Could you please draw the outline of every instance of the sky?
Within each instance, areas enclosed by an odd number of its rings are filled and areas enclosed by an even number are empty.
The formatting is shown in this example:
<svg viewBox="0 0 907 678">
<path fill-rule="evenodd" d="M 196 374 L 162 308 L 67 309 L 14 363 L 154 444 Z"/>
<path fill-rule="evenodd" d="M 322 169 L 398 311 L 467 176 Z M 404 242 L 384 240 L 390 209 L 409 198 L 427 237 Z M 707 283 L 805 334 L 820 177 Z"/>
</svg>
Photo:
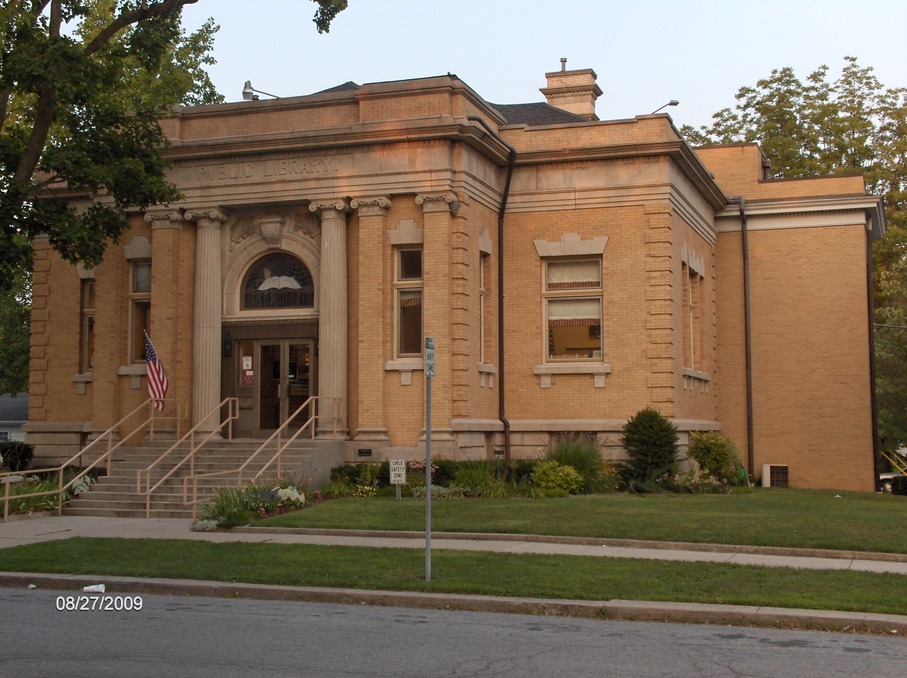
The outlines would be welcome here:
<svg viewBox="0 0 907 678">
<path fill-rule="evenodd" d="M 567 69 L 594 69 L 602 92 L 596 111 L 601 120 L 627 118 L 650 113 L 674 98 L 681 104 L 665 109 L 677 125 L 708 125 L 714 112 L 734 105 L 737 90 L 771 74 L 772 70 L 791 66 L 802 81 L 820 65 L 828 65 L 831 80 L 838 76 L 846 55 L 855 57 L 888 87 L 907 86 L 907 0 L 570 0 L 349 0 L 349 7 L 336 18 L 328 34 L 318 34 L 312 21 L 316 4 L 305 0 L 200 0 L 184 9 L 184 27 L 190 31 L 211 16 L 220 26 L 212 53 L 218 63 L 208 69 L 215 86 L 230 101 L 240 101 L 244 81 L 250 80 L 254 88 L 282 97 L 310 94 L 351 80 L 357 84 L 455 74 L 487 101 L 502 104 L 544 101 L 545 73 L 560 70 L 560 58 L 567 58 Z"/>
</svg>

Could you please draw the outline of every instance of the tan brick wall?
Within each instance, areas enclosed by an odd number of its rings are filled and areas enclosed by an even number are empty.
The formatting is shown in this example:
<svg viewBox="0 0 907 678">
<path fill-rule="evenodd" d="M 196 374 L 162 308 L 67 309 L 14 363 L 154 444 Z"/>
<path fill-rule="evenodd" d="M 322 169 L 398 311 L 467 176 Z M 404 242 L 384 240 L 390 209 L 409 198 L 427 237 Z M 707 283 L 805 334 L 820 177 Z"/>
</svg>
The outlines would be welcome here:
<svg viewBox="0 0 907 678">
<path fill-rule="evenodd" d="M 744 195 L 749 200 L 812 197 L 819 195 L 861 195 L 866 191 L 862 175 L 842 175 L 814 178 L 763 180 L 762 153 L 756 144 L 737 145 L 708 147 L 696 149 L 696 153 L 713 173 L 718 184 L 727 195 Z"/>
<path fill-rule="evenodd" d="M 756 474 L 761 474 L 761 464 L 788 464 L 791 485 L 802 487 L 825 487 L 869 491 L 874 489 L 870 400 L 868 332 L 865 262 L 854 254 L 864 247 L 865 231 L 863 226 L 750 231 L 751 293 L 753 344 L 754 440 Z M 722 398 L 719 405 L 720 419 L 745 456 L 746 430 L 744 388 L 742 293 L 739 232 L 721 235 L 719 249 L 721 261 L 719 356 L 722 366 Z"/>
</svg>

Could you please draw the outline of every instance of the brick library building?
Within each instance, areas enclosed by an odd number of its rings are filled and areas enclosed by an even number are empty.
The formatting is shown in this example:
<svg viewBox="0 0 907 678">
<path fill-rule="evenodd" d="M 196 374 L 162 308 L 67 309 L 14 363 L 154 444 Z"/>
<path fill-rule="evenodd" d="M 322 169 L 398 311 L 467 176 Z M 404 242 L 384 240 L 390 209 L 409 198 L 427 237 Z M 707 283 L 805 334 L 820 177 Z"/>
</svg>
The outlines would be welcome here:
<svg viewBox="0 0 907 678">
<path fill-rule="evenodd" d="M 42 464 L 67 459 L 148 399 L 143 333 L 147 332 L 169 376 L 168 408 L 183 414 L 182 430 L 210 421 L 224 399 L 237 399 L 233 437 L 260 441 L 289 421 L 307 401 L 317 417 L 316 441 L 329 463 L 425 457 L 425 337 L 434 339 L 431 434 L 433 454 L 456 459 L 537 458 L 558 435 L 594 435 L 607 458 L 622 459 L 621 430 L 628 418 L 649 405 L 671 419 L 684 443 L 693 431 L 719 431 L 733 439 L 754 479 L 779 466 L 790 486 L 871 491 L 876 489 L 869 252 L 886 227 L 880 199 L 866 195 L 861 175 L 772 181 L 756 144 L 690 148 L 665 113 L 601 122 L 594 111 L 599 89 L 594 71 L 564 69 L 546 74 L 545 103 L 491 104 L 454 75 L 360 85 L 351 82 L 313 95 L 178 109 L 161 123 L 171 143 L 169 177 L 183 195 L 180 202 L 131 215 L 129 228 L 94 270 L 65 263 L 42 238 L 35 242 L 30 398 L 27 437 Z"/>
</svg>

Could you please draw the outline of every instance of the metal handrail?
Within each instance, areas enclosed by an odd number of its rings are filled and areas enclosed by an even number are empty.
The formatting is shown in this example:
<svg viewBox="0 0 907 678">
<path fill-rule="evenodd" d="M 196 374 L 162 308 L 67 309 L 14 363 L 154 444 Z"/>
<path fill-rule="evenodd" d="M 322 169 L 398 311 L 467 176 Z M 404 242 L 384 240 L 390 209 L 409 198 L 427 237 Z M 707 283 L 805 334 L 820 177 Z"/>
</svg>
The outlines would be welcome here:
<svg viewBox="0 0 907 678">
<path fill-rule="evenodd" d="M 106 473 L 110 475 L 112 454 L 135 435 L 144 431 L 147 426 L 150 436 L 150 440 L 154 441 L 155 421 L 159 419 L 167 420 L 176 419 L 176 430 L 179 437 L 181 418 L 184 403 L 180 401 L 168 401 L 176 405 L 177 416 L 168 416 L 157 414 L 158 410 L 156 406 L 162 400 L 149 398 L 83 448 L 74 456 L 59 466 L 37 469 L 29 469 L 27 473 L 32 474 L 57 472 L 58 476 L 58 485 L 56 489 L 42 492 L 15 495 L 16 500 L 57 494 L 57 514 L 62 516 L 63 495 L 92 470 L 106 460 Z M 107 443 L 107 450 L 90 465 L 64 484 L 63 477 L 66 469 L 81 461 L 82 456 L 104 441 Z M 150 416 L 139 424 L 134 430 L 115 444 L 113 442 L 115 434 L 123 424 L 145 407 L 150 407 Z M 3 521 L 8 522 L 10 496 L 9 492 L 11 476 L 19 475 L 23 472 L 0 472 L 4 487 L 3 506 Z"/>
<path fill-rule="evenodd" d="M 228 439 L 232 439 L 233 431 L 233 421 L 238 420 L 239 414 L 238 397 L 229 397 L 220 402 L 217 407 L 204 417 L 190 430 L 147 467 L 136 471 L 136 495 L 145 496 L 146 504 L 146 518 L 150 517 L 151 494 L 188 462 L 190 466 L 190 474 L 194 474 L 195 455 L 202 447 L 216 436 L 226 427 Z M 151 486 L 151 473 L 158 466 L 186 441 L 189 441 L 189 452 L 156 483 Z M 205 428 L 209 419 L 216 415 L 219 419 L 225 404 L 228 408 L 228 413 L 218 426 L 210 430 Z M 195 439 L 195 434 L 203 431 L 207 433 L 196 446 Z M 143 472 L 145 476 L 145 491 L 141 489 Z"/>
<path fill-rule="evenodd" d="M 248 482 L 254 482 L 263 476 L 265 472 L 276 463 L 278 478 L 281 473 L 281 460 L 283 452 L 290 444 L 297 440 L 306 429 L 310 428 L 310 439 L 314 440 L 316 425 L 319 418 L 316 406 L 318 400 L 332 400 L 332 432 L 335 439 L 337 432 L 338 412 L 341 398 L 337 397 L 326 397 L 310 396 L 284 423 L 247 458 L 245 462 L 236 469 L 198 474 L 193 473 L 188 477 L 183 478 L 183 504 L 192 504 L 194 521 L 196 518 L 198 502 L 198 480 L 231 476 L 235 474 L 237 479 L 236 487 L 241 488 L 243 481 L 243 475 L 249 465 L 276 440 L 276 452 Z M 311 403 L 313 414 L 285 442 L 281 443 L 282 437 L 297 418 Z M 188 487 L 190 480 L 192 484 L 192 501 L 188 501 Z"/>
<path fill-rule="evenodd" d="M 889 461 L 892 465 L 899 473 L 903 475 L 907 475 L 907 463 L 900 459 L 899 455 L 894 452 L 891 456 L 884 451 L 880 452 L 884 458 Z"/>
</svg>

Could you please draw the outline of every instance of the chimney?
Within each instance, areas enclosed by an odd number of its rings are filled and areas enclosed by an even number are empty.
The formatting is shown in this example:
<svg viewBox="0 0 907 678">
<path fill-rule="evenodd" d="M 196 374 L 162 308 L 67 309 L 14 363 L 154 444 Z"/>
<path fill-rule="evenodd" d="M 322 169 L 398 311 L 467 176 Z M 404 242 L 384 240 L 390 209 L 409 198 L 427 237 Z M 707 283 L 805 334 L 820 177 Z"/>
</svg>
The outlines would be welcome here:
<svg viewBox="0 0 907 678">
<path fill-rule="evenodd" d="M 539 90 L 545 95 L 548 104 L 586 118 L 590 120 L 598 120 L 595 110 L 596 99 L 603 93 L 596 83 L 597 75 L 592 69 L 566 70 L 567 58 L 561 58 L 561 71 L 546 73 L 547 87 Z"/>
</svg>

